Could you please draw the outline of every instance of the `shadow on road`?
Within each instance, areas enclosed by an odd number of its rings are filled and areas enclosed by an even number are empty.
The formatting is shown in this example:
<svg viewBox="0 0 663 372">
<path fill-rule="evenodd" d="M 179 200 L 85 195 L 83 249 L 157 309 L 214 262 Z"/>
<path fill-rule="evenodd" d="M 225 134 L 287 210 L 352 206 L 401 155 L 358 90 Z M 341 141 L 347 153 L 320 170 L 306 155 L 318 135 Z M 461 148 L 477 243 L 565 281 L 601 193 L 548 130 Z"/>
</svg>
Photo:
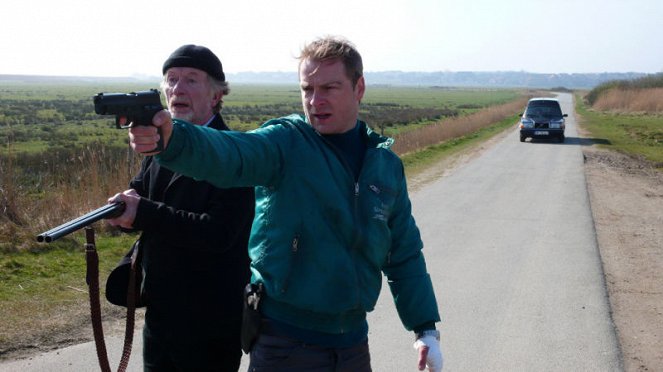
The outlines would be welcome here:
<svg viewBox="0 0 663 372">
<path fill-rule="evenodd" d="M 591 146 L 596 144 L 609 145 L 613 144 L 609 140 L 600 138 L 593 138 L 571 137 L 566 136 L 564 143 L 560 143 L 557 139 L 545 139 L 541 138 L 533 139 L 525 142 L 536 143 L 553 143 L 563 145 Z"/>
</svg>

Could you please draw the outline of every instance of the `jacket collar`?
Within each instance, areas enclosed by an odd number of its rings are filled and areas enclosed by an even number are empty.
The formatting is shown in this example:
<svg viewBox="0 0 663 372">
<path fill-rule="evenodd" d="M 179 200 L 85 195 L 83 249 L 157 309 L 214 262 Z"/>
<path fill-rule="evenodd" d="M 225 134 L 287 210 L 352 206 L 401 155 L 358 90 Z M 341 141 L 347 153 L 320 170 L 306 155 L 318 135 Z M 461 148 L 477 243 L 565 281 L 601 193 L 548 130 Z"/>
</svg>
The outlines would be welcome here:
<svg viewBox="0 0 663 372">
<path fill-rule="evenodd" d="M 388 149 L 394 144 L 394 138 L 383 136 L 374 131 L 363 121 L 357 119 L 357 123 L 360 127 L 360 131 L 363 135 L 368 149 L 373 148 L 383 148 Z M 269 121 L 263 125 L 277 124 L 281 119 L 312 131 L 319 135 L 319 133 L 308 123 L 303 115 L 299 114 L 292 114 L 292 115 L 272 121 Z"/>
</svg>

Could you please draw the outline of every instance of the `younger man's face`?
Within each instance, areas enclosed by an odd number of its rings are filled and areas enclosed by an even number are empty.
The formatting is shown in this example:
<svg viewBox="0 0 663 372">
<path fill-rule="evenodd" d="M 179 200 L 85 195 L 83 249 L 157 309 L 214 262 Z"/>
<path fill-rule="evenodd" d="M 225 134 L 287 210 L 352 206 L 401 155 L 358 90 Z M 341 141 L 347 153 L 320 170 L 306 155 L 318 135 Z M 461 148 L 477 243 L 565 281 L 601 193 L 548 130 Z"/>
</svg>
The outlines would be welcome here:
<svg viewBox="0 0 663 372">
<path fill-rule="evenodd" d="M 306 59 L 301 62 L 299 70 L 299 77 L 303 108 L 308 121 L 320 134 L 337 134 L 346 132 L 354 128 L 358 117 L 359 105 L 365 91 L 364 78 L 360 78 L 354 88 L 351 80 L 346 73 L 342 60 L 318 61 Z"/>
</svg>

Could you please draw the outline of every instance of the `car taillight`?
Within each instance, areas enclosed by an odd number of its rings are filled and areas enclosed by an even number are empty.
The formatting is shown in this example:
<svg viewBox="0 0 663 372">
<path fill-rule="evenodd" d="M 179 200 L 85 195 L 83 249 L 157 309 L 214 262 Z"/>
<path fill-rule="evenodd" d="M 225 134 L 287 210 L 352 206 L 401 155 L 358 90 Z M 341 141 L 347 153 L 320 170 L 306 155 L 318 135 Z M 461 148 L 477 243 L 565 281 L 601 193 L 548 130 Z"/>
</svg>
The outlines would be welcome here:
<svg viewBox="0 0 663 372">
<path fill-rule="evenodd" d="M 522 118 L 520 122 L 520 128 L 533 128 L 535 123 L 534 120 L 533 120 L 529 118 Z"/>
<path fill-rule="evenodd" d="M 560 129 L 564 128 L 564 120 L 551 120 L 549 124 L 549 127 L 555 129 Z"/>
</svg>

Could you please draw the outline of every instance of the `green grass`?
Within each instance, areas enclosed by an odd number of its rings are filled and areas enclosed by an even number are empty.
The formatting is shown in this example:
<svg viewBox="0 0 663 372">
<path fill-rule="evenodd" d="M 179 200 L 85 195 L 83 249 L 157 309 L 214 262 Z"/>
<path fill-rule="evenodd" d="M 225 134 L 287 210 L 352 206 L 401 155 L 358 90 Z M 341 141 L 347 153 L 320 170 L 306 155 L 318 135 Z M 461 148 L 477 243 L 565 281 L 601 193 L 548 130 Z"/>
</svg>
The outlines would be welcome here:
<svg viewBox="0 0 663 372">
<path fill-rule="evenodd" d="M 101 142 L 109 145 L 126 147 L 127 140 L 126 131 L 115 129 L 113 116 L 100 116 L 94 113 L 92 96 L 99 92 L 126 92 L 156 88 L 159 82 L 147 82 L 141 85 L 119 84 L 25 84 L 11 83 L 0 87 L 0 144 L 11 144 L 11 151 L 15 154 L 24 153 L 31 154 L 61 148 L 81 147 L 90 142 Z M 431 110 L 444 110 L 460 114 L 471 113 L 486 107 L 510 101 L 523 94 L 517 90 L 449 89 L 418 87 L 399 87 L 369 86 L 364 97 L 363 113 L 369 115 L 368 124 L 378 129 L 381 120 L 394 120 L 395 124 L 388 124 L 381 129 L 385 135 L 393 135 L 435 122 L 440 116 Z M 295 85 L 231 85 L 231 94 L 224 98 L 224 117 L 231 129 L 243 131 L 254 129 L 272 117 L 302 112 L 299 88 Z M 0 155 L 8 153 L 4 150 Z"/>
<path fill-rule="evenodd" d="M 40 248 L 27 251 L 5 252 L 0 258 L 0 301 L 7 301 L 24 298 L 56 303 L 70 298 L 72 294 L 71 288 L 85 288 L 85 245 L 83 229 L 59 241 L 48 244 L 43 244 Z M 96 244 L 99 257 L 100 273 L 107 275 L 129 248 L 136 238 L 135 234 L 124 234 L 117 236 L 103 236 L 97 233 Z"/>
<path fill-rule="evenodd" d="M 392 103 L 414 107 L 422 108 L 443 106 L 455 108 L 460 107 L 467 107 L 472 109 L 476 109 L 498 104 L 505 103 L 513 100 L 520 96 L 519 92 L 515 90 L 464 89 L 447 89 L 420 87 L 400 87 L 368 86 L 364 98 L 364 103 Z"/>
<path fill-rule="evenodd" d="M 291 105 L 301 107 L 301 101 L 299 89 L 298 85 L 264 85 L 242 84 L 230 84 L 231 93 L 226 97 L 224 97 L 224 107 L 257 106 L 261 106 L 278 104 L 283 105 Z"/>
<path fill-rule="evenodd" d="M 486 89 L 473 89 L 469 88 L 457 89 L 443 89 L 430 87 L 403 87 L 373 86 L 369 85 L 366 89 L 363 104 L 388 103 L 423 108 L 442 106 L 454 107 L 459 106 L 469 106 L 477 108 L 508 102 L 520 96 L 518 90 Z M 301 109 L 301 101 L 299 87 L 295 85 L 257 85 L 240 84 L 231 86 L 231 93 L 224 100 L 224 107 L 255 106 L 272 105 L 276 104 L 291 105 Z"/>
<path fill-rule="evenodd" d="M 20 138 L 25 139 L 20 141 L 12 142 L 12 153 L 35 154 L 51 150 L 55 148 L 68 148 L 75 147 L 79 148 L 91 143 L 98 142 L 106 144 L 110 146 L 119 146 L 126 147 L 128 142 L 126 130 L 120 130 L 115 128 L 111 118 L 104 120 L 96 120 L 85 124 L 69 123 L 56 125 L 52 124 L 15 126 L 11 128 L 0 128 L 0 133 L 15 138 Z"/>
<path fill-rule="evenodd" d="M 128 92 L 146 90 L 153 88 L 157 88 L 160 82 L 157 80 L 141 83 L 110 83 L 94 81 L 94 82 L 68 82 L 57 81 L 50 83 L 42 81 L 38 82 L 20 82 L 2 81 L 0 89 L 0 101 L 7 99 L 11 99 L 27 101 L 44 100 L 55 100 L 70 101 L 83 99 L 89 100 L 92 105 L 92 96 L 100 92 Z"/>
<path fill-rule="evenodd" d="M 44 246 L 38 250 L 3 253 L 0 257 L 0 345 L 13 344 L 6 338 L 15 337 L 17 333 L 23 334 L 26 339 L 32 339 L 41 332 L 64 332 L 71 331 L 69 324 L 78 322 L 73 319 L 65 319 L 73 313 L 65 309 L 73 307 L 85 309 L 89 300 L 88 289 L 86 282 L 86 259 L 84 233 L 80 230 L 59 241 Z M 116 237 L 98 235 L 96 241 L 97 252 L 99 257 L 99 284 L 102 302 L 106 277 L 130 247 L 136 236 L 124 234 Z M 42 327 L 47 324 L 54 329 L 32 330 L 36 327 Z M 77 320 L 85 322 L 87 318 Z"/>
<path fill-rule="evenodd" d="M 576 98 L 576 111 L 581 117 L 580 125 L 590 133 L 592 138 L 597 140 L 599 146 L 621 152 L 632 156 L 643 157 L 653 163 L 659 169 L 663 170 L 663 116 L 658 115 L 624 114 L 608 113 L 589 110 L 584 104 L 581 97 Z"/>
</svg>

